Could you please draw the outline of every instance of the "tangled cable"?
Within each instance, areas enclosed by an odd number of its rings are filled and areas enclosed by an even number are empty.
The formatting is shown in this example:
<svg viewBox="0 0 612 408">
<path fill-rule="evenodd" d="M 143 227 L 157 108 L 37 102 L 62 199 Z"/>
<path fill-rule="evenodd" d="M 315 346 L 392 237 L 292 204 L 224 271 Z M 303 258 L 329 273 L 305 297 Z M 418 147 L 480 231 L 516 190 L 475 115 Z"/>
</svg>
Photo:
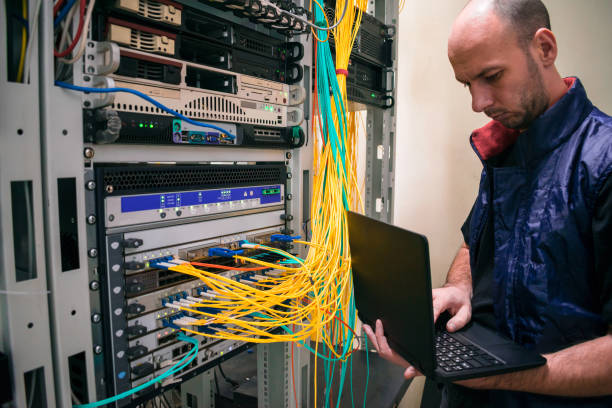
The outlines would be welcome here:
<svg viewBox="0 0 612 408">
<path fill-rule="evenodd" d="M 302 259 L 278 248 L 245 242 L 242 249 L 262 251 L 276 255 L 284 261 L 270 262 L 251 256 L 233 255 L 236 260 L 259 266 L 248 268 L 223 268 L 239 270 L 248 269 L 251 273 L 229 278 L 210 270 L 215 265 L 175 260 L 160 262 L 156 266 L 198 278 L 204 285 L 198 297 L 186 296 L 166 302 L 165 306 L 176 309 L 179 317 L 169 323 L 177 330 L 218 339 L 240 340 L 256 343 L 285 342 L 297 342 L 323 360 L 326 381 L 325 388 L 326 406 L 330 406 L 332 381 L 338 363 L 340 372 L 340 382 L 338 390 L 342 390 L 355 338 L 356 315 L 348 237 L 346 210 L 362 210 L 363 206 L 357 183 L 356 164 L 356 115 L 347 113 L 346 78 L 350 54 L 361 20 L 362 12 L 367 6 L 366 0 L 337 0 L 335 14 L 344 16 L 331 31 L 317 30 L 315 45 L 316 68 L 313 131 L 315 138 L 314 180 L 310 220 L 312 228 L 311 241 L 292 241 L 309 247 L 307 256 Z M 313 11 L 315 25 L 325 28 L 329 26 L 322 7 L 316 6 Z M 327 38 L 333 33 L 336 46 L 335 64 Z M 314 340 L 314 347 L 310 347 L 310 340 Z M 315 374 L 315 402 L 317 390 Z M 280 332 L 272 329 L 281 328 Z"/>
</svg>

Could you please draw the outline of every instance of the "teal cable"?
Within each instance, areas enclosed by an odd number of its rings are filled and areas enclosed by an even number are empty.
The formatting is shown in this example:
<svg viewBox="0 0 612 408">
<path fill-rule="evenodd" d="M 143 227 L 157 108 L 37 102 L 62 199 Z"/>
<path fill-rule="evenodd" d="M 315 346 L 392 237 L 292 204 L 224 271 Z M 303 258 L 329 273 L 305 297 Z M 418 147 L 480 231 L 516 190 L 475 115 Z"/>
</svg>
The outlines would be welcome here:
<svg viewBox="0 0 612 408">
<path fill-rule="evenodd" d="M 191 351 L 184 356 L 180 361 L 167 371 L 155 378 L 147 382 L 129 390 L 118 395 L 96 402 L 73 406 L 73 408 L 93 408 L 103 406 L 127 397 L 135 393 L 152 385 L 181 370 L 192 362 L 196 357 L 199 351 L 199 344 L 198 340 L 190 338 L 182 333 L 179 333 L 178 339 L 184 341 L 194 344 L 194 346 Z"/>
</svg>

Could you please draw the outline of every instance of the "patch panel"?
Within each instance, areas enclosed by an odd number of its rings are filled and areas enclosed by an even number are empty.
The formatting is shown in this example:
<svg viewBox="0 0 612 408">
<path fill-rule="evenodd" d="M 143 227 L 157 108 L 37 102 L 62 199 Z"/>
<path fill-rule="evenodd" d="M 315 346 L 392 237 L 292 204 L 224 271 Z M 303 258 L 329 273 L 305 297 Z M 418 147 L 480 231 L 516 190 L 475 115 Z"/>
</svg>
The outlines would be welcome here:
<svg viewBox="0 0 612 408">
<path fill-rule="evenodd" d="M 255 233 L 247 232 L 218 237 L 213 239 L 198 241 L 172 247 L 168 247 L 152 251 L 146 250 L 138 253 L 128 249 L 125 250 L 124 267 L 125 273 L 138 282 L 127 280 L 125 284 L 133 284 L 137 283 L 143 286 L 142 292 L 146 292 L 146 288 L 155 288 L 159 287 L 159 279 L 165 279 L 169 276 L 172 277 L 173 272 L 160 270 L 149 270 L 156 262 L 177 258 L 192 261 L 201 260 L 208 256 L 208 248 L 219 247 L 236 248 L 239 241 L 246 241 L 256 243 L 266 243 L 270 241 L 269 237 L 279 232 L 279 228 L 266 228 Z M 142 276 L 153 272 L 155 276 Z"/>
<path fill-rule="evenodd" d="M 97 341 L 105 344 L 104 360 L 99 360 L 109 390 L 115 394 L 126 391 L 162 373 L 188 352 L 189 346 L 177 338 L 180 328 L 176 321 L 192 317 L 187 312 L 177 309 L 177 304 L 189 304 L 195 299 L 211 296 L 201 280 L 168 269 L 166 265 L 179 259 L 231 266 L 242 266 L 241 262 L 225 256 L 227 251 L 240 251 L 240 241 L 281 245 L 272 241 L 272 237 L 284 231 L 286 169 L 283 162 L 276 163 L 235 165 L 134 165 L 98 164 L 94 170 L 96 185 L 96 206 L 104 221 L 97 223 L 97 240 L 103 261 L 100 265 L 102 322 L 103 326 Z M 169 378 L 161 385 L 171 385 L 212 366 L 248 344 L 214 340 L 198 337 L 202 349 L 194 362 Z M 255 286 L 261 274 L 275 272 L 259 271 L 256 276 L 253 272 L 208 267 L 204 269 Z M 273 262 L 282 258 L 253 248 L 244 250 L 244 254 Z M 132 399 L 119 402 L 117 406 L 132 405 L 147 395 L 141 392 Z M 221 327 L 212 325 L 193 328 L 204 334 L 213 332 Z M 202 311 L 214 313 L 210 308 Z"/>
</svg>

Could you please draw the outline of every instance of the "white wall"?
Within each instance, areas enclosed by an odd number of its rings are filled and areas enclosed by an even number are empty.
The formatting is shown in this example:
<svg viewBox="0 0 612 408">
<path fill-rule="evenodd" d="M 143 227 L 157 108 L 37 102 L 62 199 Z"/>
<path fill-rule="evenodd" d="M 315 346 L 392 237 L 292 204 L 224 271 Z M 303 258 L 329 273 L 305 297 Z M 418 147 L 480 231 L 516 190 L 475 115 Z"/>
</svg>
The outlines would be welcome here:
<svg viewBox="0 0 612 408">
<path fill-rule="evenodd" d="M 453 20 L 465 4 L 465 0 L 408 0 L 400 18 L 398 41 L 399 55 L 397 113 L 395 224 L 428 235 L 431 253 L 432 279 L 434 287 L 443 284 L 447 270 L 462 239 L 459 229 L 468 213 L 476 194 L 481 165 L 469 145 L 469 132 L 489 121 L 484 115 L 472 113 L 469 92 L 456 82 L 447 57 L 447 37 Z M 563 76 L 576 75 L 582 80 L 593 103 L 607 113 L 612 113 L 612 0 L 544 0 L 551 15 L 552 28 L 557 37 L 560 51 L 557 67 Z M 422 385 L 421 380 L 413 383 L 402 403 L 403 408 L 418 407 Z"/>
</svg>

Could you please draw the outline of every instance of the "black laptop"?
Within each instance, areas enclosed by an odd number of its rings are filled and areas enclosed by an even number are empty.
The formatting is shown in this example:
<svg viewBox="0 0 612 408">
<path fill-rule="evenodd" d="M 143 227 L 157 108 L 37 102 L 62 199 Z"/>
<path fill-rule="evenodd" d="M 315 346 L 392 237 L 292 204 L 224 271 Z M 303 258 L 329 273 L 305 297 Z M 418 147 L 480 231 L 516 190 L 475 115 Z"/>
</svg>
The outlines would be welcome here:
<svg viewBox="0 0 612 408">
<path fill-rule="evenodd" d="M 539 354 L 525 349 L 498 333 L 474 322 L 469 323 L 465 328 L 453 333 L 446 332 L 442 316 L 434 327 L 428 243 L 426 237 L 352 212 L 348 212 L 349 241 L 351 253 L 355 296 L 359 319 L 374 328 L 377 318 L 382 321 L 387 339 L 391 347 L 426 376 L 441 381 L 452 381 L 517 371 L 542 365 L 547 361 Z"/>
</svg>

